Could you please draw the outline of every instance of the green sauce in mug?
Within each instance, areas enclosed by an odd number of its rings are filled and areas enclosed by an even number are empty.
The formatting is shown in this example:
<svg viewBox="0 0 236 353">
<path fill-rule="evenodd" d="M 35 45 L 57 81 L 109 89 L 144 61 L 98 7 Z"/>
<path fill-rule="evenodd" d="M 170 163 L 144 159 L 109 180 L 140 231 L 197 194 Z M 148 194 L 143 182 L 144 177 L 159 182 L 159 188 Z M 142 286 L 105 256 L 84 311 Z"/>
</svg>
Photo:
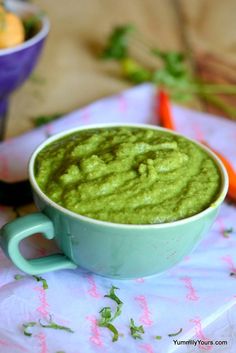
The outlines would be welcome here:
<svg viewBox="0 0 236 353">
<path fill-rule="evenodd" d="M 82 130 L 59 139 L 46 146 L 38 155 L 35 164 L 35 176 L 38 184 L 44 193 L 55 202 L 65 208 L 81 215 L 100 220 L 126 224 L 147 224 L 171 222 L 191 216 L 200 212 L 212 204 L 216 199 L 220 190 L 221 178 L 219 170 L 213 159 L 202 149 L 192 142 L 182 137 L 163 131 L 128 126 L 126 127 L 113 127 Z"/>
</svg>

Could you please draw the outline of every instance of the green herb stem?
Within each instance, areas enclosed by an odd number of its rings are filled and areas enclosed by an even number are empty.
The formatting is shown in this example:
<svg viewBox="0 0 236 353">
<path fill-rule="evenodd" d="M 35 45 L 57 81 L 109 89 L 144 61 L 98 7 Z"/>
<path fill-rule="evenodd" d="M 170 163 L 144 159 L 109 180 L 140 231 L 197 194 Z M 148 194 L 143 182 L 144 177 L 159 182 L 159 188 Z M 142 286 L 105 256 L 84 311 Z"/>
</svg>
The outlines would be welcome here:
<svg viewBox="0 0 236 353">
<path fill-rule="evenodd" d="M 42 324 L 40 320 L 39 322 L 40 326 L 44 328 L 47 328 L 59 330 L 63 330 L 70 333 L 74 333 L 74 331 L 70 328 L 65 326 L 59 325 L 54 322 L 50 320 L 48 324 Z"/>
<path fill-rule="evenodd" d="M 105 327 L 109 329 L 113 334 L 112 342 L 114 342 L 118 340 L 119 336 L 118 330 L 115 328 L 115 326 L 110 323 L 107 323 Z"/>
<path fill-rule="evenodd" d="M 180 327 L 179 331 L 175 332 L 177 333 L 172 333 L 168 334 L 169 337 L 173 337 L 178 335 L 184 330 L 181 328 Z"/>
<path fill-rule="evenodd" d="M 233 119 L 236 119 L 236 108 L 226 103 L 220 98 L 212 95 L 208 95 L 202 92 L 199 92 L 200 95 L 207 101 L 211 103 L 220 109 L 230 117 Z"/>
</svg>

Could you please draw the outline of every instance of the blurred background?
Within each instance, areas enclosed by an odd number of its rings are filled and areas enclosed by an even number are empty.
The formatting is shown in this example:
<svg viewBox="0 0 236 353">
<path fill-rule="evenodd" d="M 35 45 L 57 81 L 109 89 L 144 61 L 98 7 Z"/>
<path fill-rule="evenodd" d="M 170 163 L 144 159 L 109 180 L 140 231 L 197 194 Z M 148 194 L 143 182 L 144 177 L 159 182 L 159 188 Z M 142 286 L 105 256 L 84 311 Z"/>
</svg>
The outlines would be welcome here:
<svg viewBox="0 0 236 353">
<path fill-rule="evenodd" d="M 45 11 L 51 22 L 51 30 L 42 55 L 34 73 L 28 81 L 17 91 L 12 95 L 7 125 L 6 137 L 15 136 L 33 127 L 32 118 L 43 115 L 69 112 L 87 104 L 92 101 L 105 96 L 116 93 L 133 85 L 121 76 L 119 67 L 116 62 L 104 62 L 99 57 L 99 52 L 106 42 L 109 34 L 115 26 L 130 23 L 135 25 L 142 41 L 163 50 L 168 50 L 188 53 L 188 63 L 191 69 L 201 77 L 211 82 L 226 83 L 236 83 L 236 0 L 118 0 L 69 0 L 65 1 L 49 0 L 34 0 L 33 2 Z M 194 102 L 186 103 L 198 109 L 214 111 L 218 109 L 206 104 L 201 100 L 195 98 Z M 139 48 L 136 53 L 142 61 L 150 60 L 147 65 L 153 66 L 151 60 L 146 58 L 143 49 Z M 230 101 L 231 106 L 236 107 L 236 95 L 225 98 Z"/>
</svg>

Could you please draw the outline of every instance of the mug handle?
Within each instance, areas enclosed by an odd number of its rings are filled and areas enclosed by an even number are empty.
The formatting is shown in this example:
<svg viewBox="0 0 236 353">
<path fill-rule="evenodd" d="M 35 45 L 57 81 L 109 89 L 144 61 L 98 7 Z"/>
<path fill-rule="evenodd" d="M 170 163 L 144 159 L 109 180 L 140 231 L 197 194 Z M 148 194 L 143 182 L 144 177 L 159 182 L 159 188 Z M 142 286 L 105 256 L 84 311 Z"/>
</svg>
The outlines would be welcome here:
<svg viewBox="0 0 236 353">
<path fill-rule="evenodd" d="M 56 254 L 29 260 L 25 259 L 21 254 L 19 250 L 19 242 L 24 239 L 36 233 L 41 233 L 47 239 L 53 239 L 55 235 L 54 232 L 54 227 L 52 222 L 45 214 L 38 212 L 18 218 L 6 224 L 0 231 L 0 243 L 4 252 L 12 261 L 16 266 L 24 272 L 33 275 L 41 274 L 47 272 L 62 269 L 74 269 L 78 266 L 63 254 Z"/>
</svg>

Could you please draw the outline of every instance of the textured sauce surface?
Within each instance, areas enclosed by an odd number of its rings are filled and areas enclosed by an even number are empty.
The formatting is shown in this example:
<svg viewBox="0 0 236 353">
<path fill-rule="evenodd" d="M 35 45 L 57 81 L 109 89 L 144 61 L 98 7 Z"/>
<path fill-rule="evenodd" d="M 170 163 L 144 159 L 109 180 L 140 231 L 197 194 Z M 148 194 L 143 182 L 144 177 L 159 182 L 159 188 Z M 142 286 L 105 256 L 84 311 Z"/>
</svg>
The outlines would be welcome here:
<svg viewBox="0 0 236 353">
<path fill-rule="evenodd" d="M 205 209 L 215 201 L 220 190 L 221 178 L 218 168 L 213 159 L 202 149 L 192 142 L 182 137 L 163 131 L 141 128 L 127 127 L 102 128 L 83 130 L 66 136 L 48 145 L 38 154 L 35 164 L 35 174 L 38 185 L 46 195 L 58 204 L 76 213 L 92 218 L 116 223 L 133 224 L 147 224 L 171 222 L 191 216 Z"/>
</svg>

